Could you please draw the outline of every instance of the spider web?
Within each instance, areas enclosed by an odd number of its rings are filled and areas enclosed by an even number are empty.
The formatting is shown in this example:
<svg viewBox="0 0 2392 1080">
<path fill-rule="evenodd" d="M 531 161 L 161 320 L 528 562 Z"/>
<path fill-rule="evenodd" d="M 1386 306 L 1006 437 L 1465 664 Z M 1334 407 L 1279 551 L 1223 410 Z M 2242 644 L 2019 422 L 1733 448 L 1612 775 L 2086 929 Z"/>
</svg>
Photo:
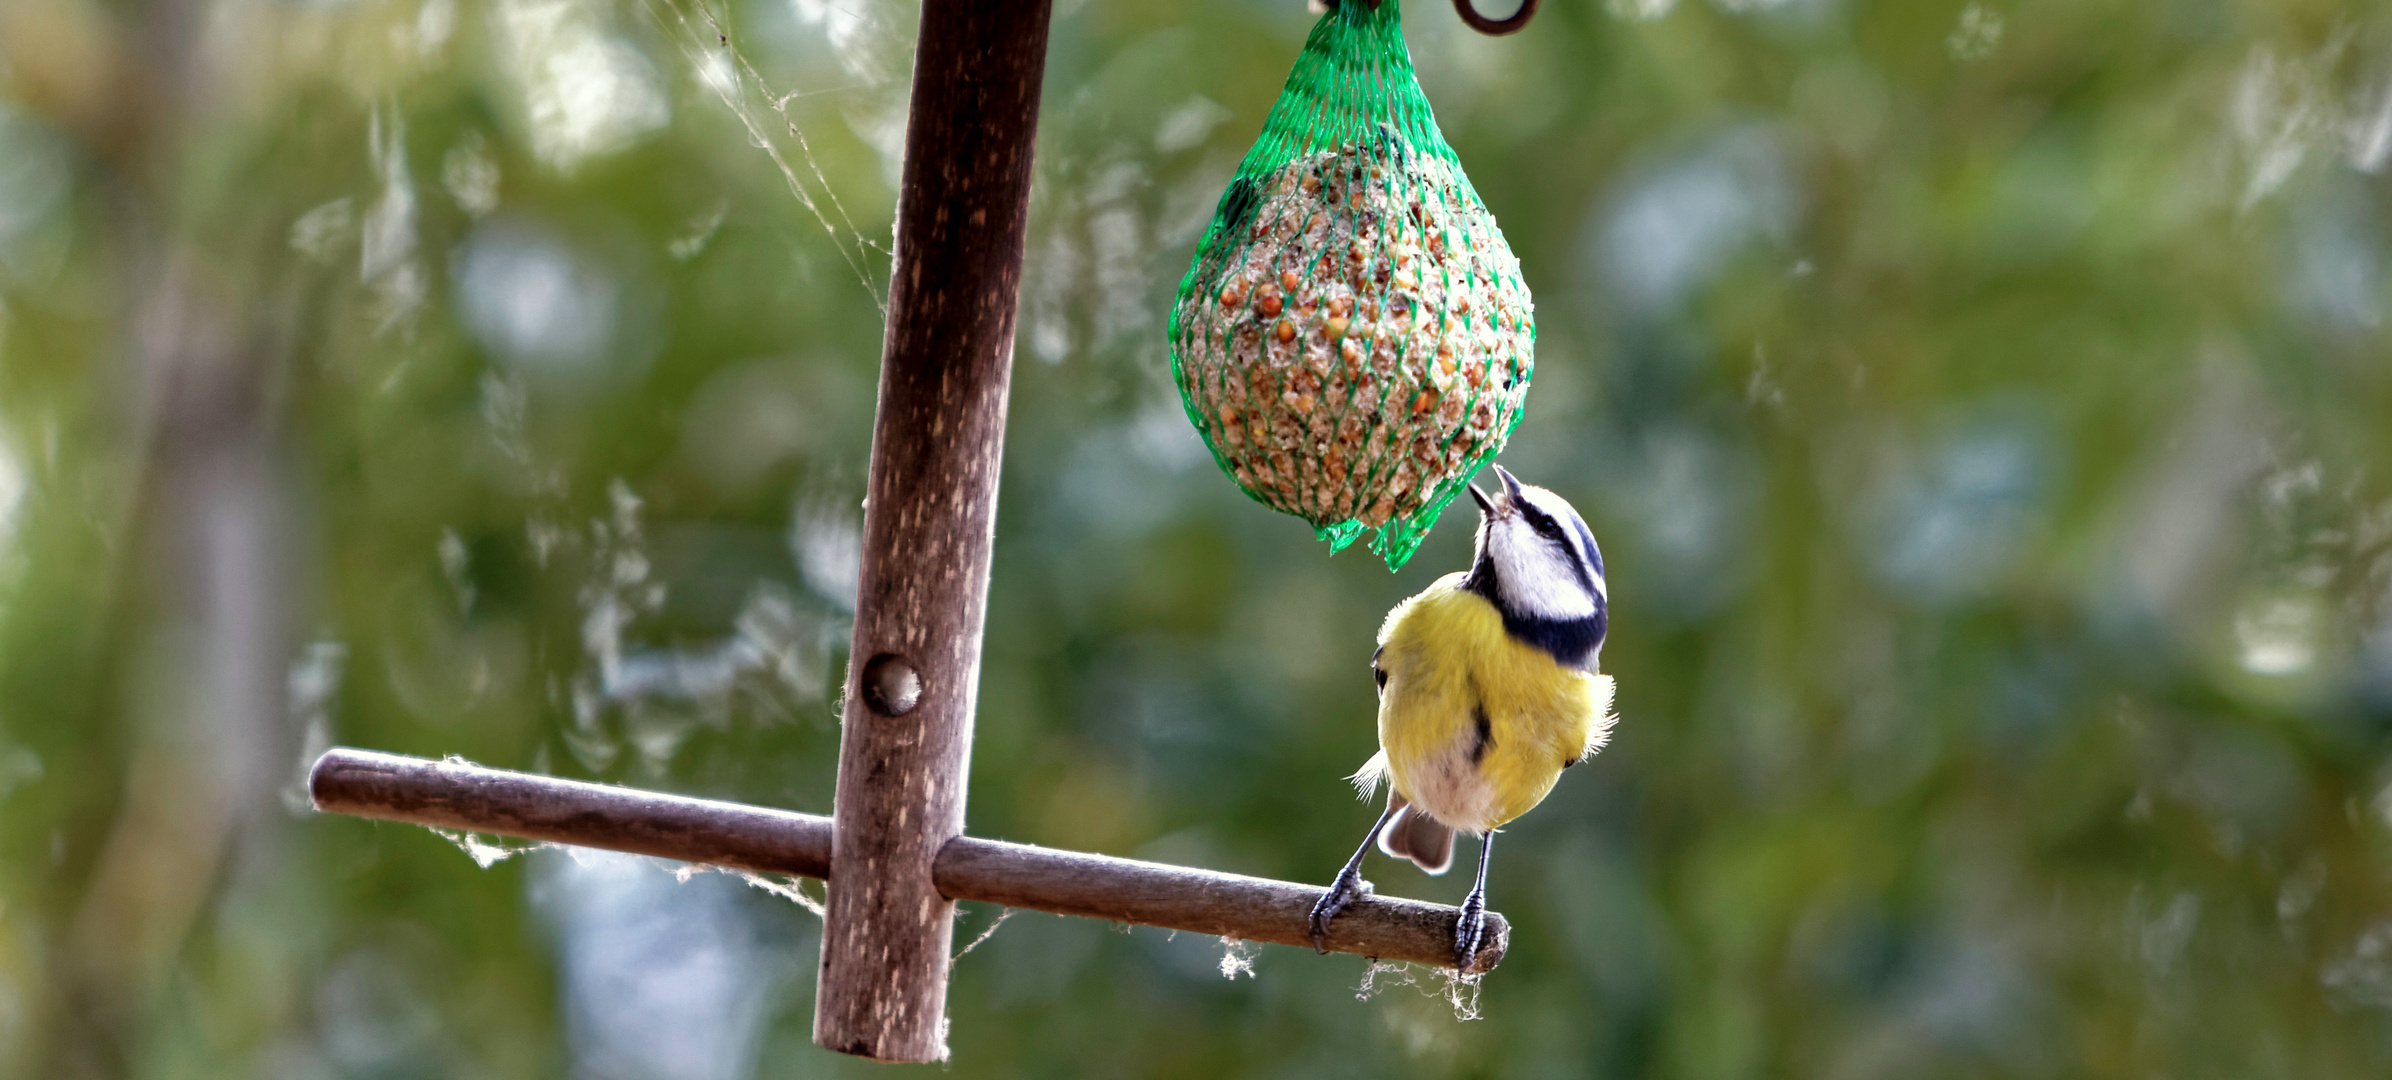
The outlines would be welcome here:
<svg viewBox="0 0 2392 1080">
<path fill-rule="evenodd" d="M 882 83 L 866 82 L 809 91 L 776 92 L 732 41 L 729 24 L 711 7 L 699 0 L 642 0 L 646 11 L 658 28 L 674 41 L 697 76 L 740 121 L 754 146 L 766 152 L 799 202 L 816 220 L 884 318 L 892 253 L 886 245 L 874 243 L 862 233 L 831 185 L 806 136 L 789 109 L 793 103 L 806 98 L 874 87 Z"/>
</svg>

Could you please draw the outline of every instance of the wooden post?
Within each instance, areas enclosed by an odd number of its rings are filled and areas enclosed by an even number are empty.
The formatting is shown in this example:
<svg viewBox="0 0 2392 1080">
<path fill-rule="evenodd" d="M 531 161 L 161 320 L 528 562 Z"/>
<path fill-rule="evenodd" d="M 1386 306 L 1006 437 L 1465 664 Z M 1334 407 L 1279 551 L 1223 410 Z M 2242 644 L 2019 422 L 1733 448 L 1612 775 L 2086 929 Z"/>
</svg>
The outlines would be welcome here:
<svg viewBox="0 0 2392 1080">
<path fill-rule="evenodd" d="M 1049 0 L 925 0 L 918 39 L 863 541 L 863 559 L 834 805 L 835 835 L 813 1038 L 825 1048 L 884 1061 L 925 1062 L 945 1059 L 945 1003 L 954 906 L 934 887 L 933 862 L 943 843 L 961 833 L 1035 132 L 1049 21 Z"/>
</svg>

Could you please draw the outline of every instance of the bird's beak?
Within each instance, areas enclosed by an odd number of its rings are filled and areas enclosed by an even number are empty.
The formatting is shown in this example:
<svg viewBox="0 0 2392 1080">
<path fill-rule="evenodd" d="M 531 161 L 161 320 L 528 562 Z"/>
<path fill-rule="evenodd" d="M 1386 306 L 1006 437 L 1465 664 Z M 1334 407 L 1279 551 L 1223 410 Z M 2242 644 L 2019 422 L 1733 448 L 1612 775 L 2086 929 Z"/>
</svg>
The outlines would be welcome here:
<svg viewBox="0 0 2392 1080">
<path fill-rule="evenodd" d="M 1474 483 L 1469 486 L 1470 492 L 1485 517 L 1492 518 L 1500 517 L 1509 512 L 1520 498 L 1520 485 L 1517 479 L 1499 465 L 1492 465 L 1493 470 L 1502 483 L 1499 496 L 1490 496 Z"/>
<path fill-rule="evenodd" d="M 1493 464 L 1492 468 L 1502 482 L 1508 499 L 1515 502 L 1523 499 L 1522 486 L 1515 476 L 1499 464 Z"/>
</svg>

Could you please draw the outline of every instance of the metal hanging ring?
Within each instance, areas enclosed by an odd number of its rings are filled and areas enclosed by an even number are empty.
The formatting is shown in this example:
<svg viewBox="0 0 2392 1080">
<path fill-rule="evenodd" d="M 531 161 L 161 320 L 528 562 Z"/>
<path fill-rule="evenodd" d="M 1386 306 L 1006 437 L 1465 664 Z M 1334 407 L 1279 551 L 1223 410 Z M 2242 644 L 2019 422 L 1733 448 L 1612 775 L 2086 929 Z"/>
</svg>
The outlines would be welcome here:
<svg viewBox="0 0 2392 1080">
<path fill-rule="evenodd" d="M 1497 20 L 1487 18 L 1479 13 L 1473 5 L 1473 0 L 1454 0 L 1454 5 L 1462 21 L 1481 33 L 1493 36 L 1502 36 L 1516 33 L 1525 27 L 1538 8 L 1540 0 L 1521 0 L 1519 10 L 1505 19 Z"/>
</svg>

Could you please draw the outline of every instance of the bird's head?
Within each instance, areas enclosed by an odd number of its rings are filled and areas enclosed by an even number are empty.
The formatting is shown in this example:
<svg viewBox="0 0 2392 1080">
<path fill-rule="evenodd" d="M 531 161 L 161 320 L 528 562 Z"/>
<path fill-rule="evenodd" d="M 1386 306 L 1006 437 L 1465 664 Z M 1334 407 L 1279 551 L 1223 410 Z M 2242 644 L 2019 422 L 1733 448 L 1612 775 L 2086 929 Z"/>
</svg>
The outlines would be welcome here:
<svg viewBox="0 0 2392 1080">
<path fill-rule="evenodd" d="M 1524 484 L 1498 464 L 1492 467 L 1501 484 L 1492 496 L 1474 484 L 1469 489 L 1482 514 L 1469 586 L 1489 598 L 1512 622 L 1582 624 L 1592 620 L 1597 644 L 1607 612 L 1607 589 L 1601 552 L 1583 519 L 1566 500 L 1544 488 Z"/>
</svg>

